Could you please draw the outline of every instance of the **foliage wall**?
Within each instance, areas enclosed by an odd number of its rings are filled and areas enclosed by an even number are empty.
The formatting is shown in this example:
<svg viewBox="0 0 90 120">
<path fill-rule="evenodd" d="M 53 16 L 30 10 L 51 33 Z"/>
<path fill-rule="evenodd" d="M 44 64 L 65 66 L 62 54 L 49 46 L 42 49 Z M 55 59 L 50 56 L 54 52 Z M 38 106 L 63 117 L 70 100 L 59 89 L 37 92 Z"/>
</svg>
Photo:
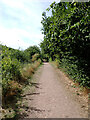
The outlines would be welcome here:
<svg viewBox="0 0 90 120">
<path fill-rule="evenodd" d="M 55 2 L 51 4 L 49 8 L 47 8 L 46 12 L 43 12 L 42 16 L 42 20 L 41 22 L 43 26 L 42 28 L 42 32 L 44 35 L 44 39 L 41 43 L 40 45 L 43 54 L 47 54 L 48 58 L 52 59 L 53 60 L 57 59 L 59 61 L 60 67 L 64 68 L 64 70 L 75 80 L 73 81 L 78 81 L 80 84 L 81 85 L 88 87 L 90 87 L 90 56 L 89 58 L 90 50 L 90 43 L 89 36 L 90 38 L 89 29 L 89 11 L 90 7 L 89 4 L 90 2 L 84 3 L 86 2 L 79 3 L 81 2 L 72 2 L 74 3 L 67 2 L 63 2 L 55 3 Z M 52 15 L 50 16 L 48 16 L 45 14 L 49 11 L 51 11 Z"/>
<path fill-rule="evenodd" d="M 41 63 L 41 57 L 40 52 L 38 47 L 34 46 L 32 46 L 32 49 L 28 51 L 27 50 L 21 51 L 16 49 L 10 48 L 6 46 L 0 45 L 0 64 L 1 62 L 0 71 L 0 95 L 1 93 L 1 85 L 2 87 L 2 108 L 4 112 L 3 111 L 2 117 L 5 118 L 12 118 L 16 117 L 19 112 L 19 105 L 17 105 L 18 101 L 19 100 L 21 99 L 21 95 L 23 92 L 24 87 L 30 83 L 31 77 L 34 72 Z M 31 48 L 30 46 L 29 48 Z M 38 54 L 37 52 L 38 50 Z"/>
</svg>

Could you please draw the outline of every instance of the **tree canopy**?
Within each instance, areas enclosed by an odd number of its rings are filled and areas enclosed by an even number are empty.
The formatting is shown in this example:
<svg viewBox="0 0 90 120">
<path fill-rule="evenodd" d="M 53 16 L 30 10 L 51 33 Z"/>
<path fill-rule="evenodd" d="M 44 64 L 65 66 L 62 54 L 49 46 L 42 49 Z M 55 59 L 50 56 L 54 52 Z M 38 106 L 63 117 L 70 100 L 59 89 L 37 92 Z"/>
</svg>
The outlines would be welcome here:
<svg viewBox="0 0 90 120">
<path fill-rule="evenodd" d="M 42 31 L 42 32 L 44 35 L 44 39 L 41 43 L 40 46 L 44 54 L 47 54 L 50 59 L 51 57 L 53 61 L 54 60 L 57 58 L 58 58 L 60 63 L 64 68 L 64 65 L 67 69 L 67 71 L 74 79 L 78 79 L 78 81 L 84 85 L 90 85 L 89 76 L 90 78 L 90 57 L 88 57 L 88 56 L 90 52 L 90 45 L 89 36 L 90 38 L 89 29 L 89 9 L 90 7 L 88 2 L 72 2 L 74 3 L 68 2 L 62 2 L 56 3 L 54 1 L 46 11 L 42 13 L 42 20 L 41 22 L 43 26 Z M 52 15 L 50 16 L 46 16 L 46 12 L 50 11 L 51 9 Z M 77 75 L 78 74 L 80 75 Z"/>
<path fill-rule="evenodd" d="M 27 52 L 27 56 L 30 58 L 28 59 L 32 59 L 32 56 L 35 54 L 40 54 L 40 51 L 39 47 L 38 47 L 34 45 L 35 46 L 31 46 L 24 51 L 26 54 Z"/>
</svg>

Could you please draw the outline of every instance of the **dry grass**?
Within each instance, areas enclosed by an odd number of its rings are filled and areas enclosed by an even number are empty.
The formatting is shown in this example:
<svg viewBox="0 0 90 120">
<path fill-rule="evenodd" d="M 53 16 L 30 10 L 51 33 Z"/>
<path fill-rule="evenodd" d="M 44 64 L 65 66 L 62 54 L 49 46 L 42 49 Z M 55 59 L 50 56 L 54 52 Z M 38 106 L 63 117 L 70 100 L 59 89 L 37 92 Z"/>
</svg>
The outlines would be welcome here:
<svg viewBox="0 0 90 120">
<path fill-rule="evenodd" d="M 34 70 L 36 70 L 40 64 L 37 60 L 32 66 Z"/>
<path fill-rule="evenodd" d="M 23 78 L 27 79 L 27 78 L 31 77 L 31 76 L 34 72 L 34 70 L 31 65 L 29 66 L 28 67 L 23 69 L 22 72 L 22 74 Z"/>
<path fill-rule="evenodd" d="M 9 97 L 15 95 L 17 95 L 19 89 L 19 92 L 22 88 L 22 87 L 18 82 L 14 81 L 10 81 L 9 84 L 10 88 L 7 93 L 6 96 Z"/>
<path fill-rule="evenodd" d="M 14 81 L 10 81 L 8 87 L 9 85 L 9 87 L 4 97 L 2 93 L 2 104 L 3 106 L 7 104 L 6 103 L 9 101 L 7 100 L 11 101 L 15 99 L 13 98 L 18 95 L 19 95 L 22 90 L 22 85 L 21 85 L 16 81 L 12 80 Z"/>
<path fill-rule="evenodd" d="M 36 61 L 32 64 L 29 64 L 25 67 L 23 68 L 22 73 L 23 78 L 27 79 L 30 78 L 35 71 L 38 67 L 40 65 L 40 61 Z"/>
</svg>

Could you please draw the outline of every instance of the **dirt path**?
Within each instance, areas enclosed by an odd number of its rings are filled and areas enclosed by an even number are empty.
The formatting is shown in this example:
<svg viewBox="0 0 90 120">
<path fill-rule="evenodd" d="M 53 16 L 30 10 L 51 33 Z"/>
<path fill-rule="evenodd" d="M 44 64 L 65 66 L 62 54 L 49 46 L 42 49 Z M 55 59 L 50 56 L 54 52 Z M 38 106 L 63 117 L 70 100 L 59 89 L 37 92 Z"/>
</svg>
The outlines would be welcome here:
<svg viewBox="0 0 90 120">
<path fill-rule="evenodd" d="M 86 109 L 85 105 L 83 105 L 83 101 L 80 99 L 79 99 L 78 95 L 74 94 L 68 89 L 65 83 L 67 82 L 66 78 L 62 73 L 62 72 L 57 73 L 55 69 L 48 63 L 44 63 L 44 65 L 40 68 L 39 72 L 41 69 L 40 75 L 37 74 L 33 77 L 36 77 L 37 81 L 37 83 L 32 83 L 35 87 L 35 91 L 32 93 L 31 94 L 29 90 L 28 93 L 25 97 L 25 98 L 28 102 L 28 106 L 29 106 L 27 110 L 26 109 L 28 116 L 25 118 L 86 118 L 88 117 L 88 113 Z"/>
</svg>

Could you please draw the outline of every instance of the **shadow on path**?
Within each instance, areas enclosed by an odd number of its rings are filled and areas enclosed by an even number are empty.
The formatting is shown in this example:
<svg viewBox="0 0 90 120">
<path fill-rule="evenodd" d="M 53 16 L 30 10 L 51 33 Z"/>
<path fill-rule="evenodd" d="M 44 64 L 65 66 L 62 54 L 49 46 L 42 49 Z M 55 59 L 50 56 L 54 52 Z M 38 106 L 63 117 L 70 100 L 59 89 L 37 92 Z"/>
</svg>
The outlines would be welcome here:
<svg viewBox="0 0 90 120">
<path fill-rule="evenodd" d="M 40 83 L 32 82 L 30 82 L 31 85 L 37 88 L 39 88 Z"/>
<path fill-rule="evenodd" d="M 37 95 L 41 93 L 39 93 L 33 92 L 35 93 L 26 94 L 21 97 L 26 97 L 28 95 Z"/>
</svg>

